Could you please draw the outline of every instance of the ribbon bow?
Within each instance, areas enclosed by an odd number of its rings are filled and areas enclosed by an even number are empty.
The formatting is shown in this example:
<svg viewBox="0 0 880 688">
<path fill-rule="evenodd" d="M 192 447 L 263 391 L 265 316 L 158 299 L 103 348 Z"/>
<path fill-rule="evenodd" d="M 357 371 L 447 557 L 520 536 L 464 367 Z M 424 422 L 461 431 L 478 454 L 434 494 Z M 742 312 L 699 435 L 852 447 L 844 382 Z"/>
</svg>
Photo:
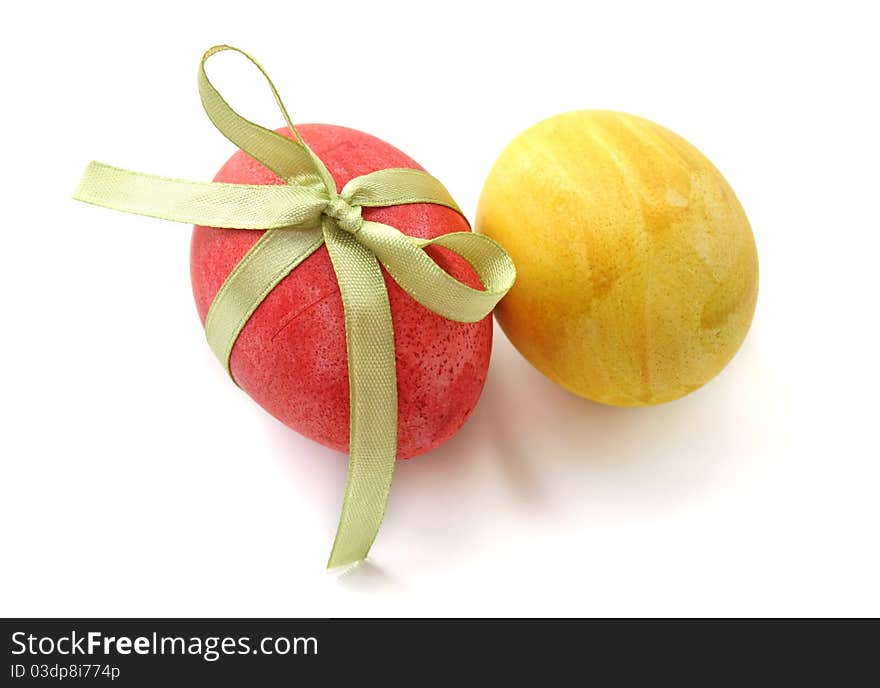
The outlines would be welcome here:
<svg viewBox="0 0 880 688">
<path fill-rule="evenodd" d="M 410 169 L 385 169 L 351 179 L 338 194 L 335 182 L 323 163 L 301 139 L 267 73 L 250 55 L 232 46 L 218 45 L 204 53 L 197 76 L 201 100 L 209 119 L 230 141 L 284 180 L 284 185 L 249 185 L 193 182 L 133 172 L 93 162 L 88 167 L 73 198 L 108 208 L 189 224 L 266 231 L 225 280 L 209 308 L 205 326 L 208 343 L 227 370 L 235 340 L 254 311 L 277 284 L 324 243 L 337 278 L 344 307 L 350 394 L 350 459 L 344 500 L 328 569 L 365 559 L 383 519 L 396 459 L 397 423 L 397 387 L 392 315 L 379 263 L 413 299 L 447 319 L 473 323 L 488 315 L 513 284 L 516 269 L 507 253 L 490 238 L 469 232 L 449 233 L 430 240 L 412 238 L 389 225 L 363 220 L 360 208 L 417 203 L 441 204 L 462 213 L 445 188 L 426 172 Z M 294 139 L 288 138 L 241 117 L 228 105 L 206 76 L 205 63 L 212 55 L 229 49 L 251 61 L 265 77 Z M 485 290 L 469 288 L 441 269 L 423 249 L 429 245 L 441 246 L 463 257 L 476 272 Z"/>
</svg>

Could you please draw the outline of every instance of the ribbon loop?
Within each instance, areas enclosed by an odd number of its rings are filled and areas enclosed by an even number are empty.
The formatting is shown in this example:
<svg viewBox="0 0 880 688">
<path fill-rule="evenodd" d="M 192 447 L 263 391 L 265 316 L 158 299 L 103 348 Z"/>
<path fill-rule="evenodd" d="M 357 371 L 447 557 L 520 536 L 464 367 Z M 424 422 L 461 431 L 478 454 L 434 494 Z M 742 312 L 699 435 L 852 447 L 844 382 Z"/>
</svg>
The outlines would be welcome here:
<svg viewBox="0 0 880 688">
<path fill-rule="evenodd" d="M 291 120 L 273 83 L 261 65 L 249 54 L 237 48 L 226 45 L 217 45 L 205 52 L 200 64 L 198 74 L 198 84 L 201 101 L 208 117 L 218 130 L 236 146 L 260 162 L 288 183 L 302 185 L 323 185 L 324 180 L 314 155 L 303 143 Z M 278 133 L 254 123 L 238 114 L 219 93 L 206 74 L 205 65 L 211 57 L 223 51 L 233 51 L 245 57 L 257 68 L 266 80 L 283 116 L 295 139 L 290 139 Z"/>
<path fill-rule="evenodd" d="M 399 285 L 414 299 L 445 318 L 461 322 L 475 322 L 487 316 L 510 288 L 513 264 L 509 257 L 497 243 L 481 235 L 463 232 L 444 235 L 433 240 L 420 240 L 409 237 L 393 227 L 375 222 L 365 222 L 358 239 L 372 251 Z M 474 289 L 458 281 L 439 267 L 422 248 L 437 244 L 459 254 L 473 266 L 484 285 L 484 290 Z M 458 237 L 443 241 L 443 237 Z"/>
<path fill-rule="evenodd" d="M 209 344 L 229 373 L 233 346 L 248 320 L 275 286 L 322 245 L 326 245 L 339 285 L 344 310 L 350 396 L 350 449 L 349 474 L 338 528 L 328 568 L 352 563 L 366 557 L 383 519 L 397 454 L 397 387 L 393 324 L 380 263 L 410 296 L 445 318 L 470 323 L 485 318 L 514 283 L 515 269 L 509 256 L 491 239 L 468 232 L 449 233 L 428 241 L 410 237 L 390 226 L 362 219 L 362 208 L 431 202 L 462 212 L 441 183 L 423 171 L 410 169 L 386 169 L 351 179 L 337 195 L 335 179 L 297 132 L 271 79 L 255 59 L 240 49 L 221 44 L 206 51 L 199 66 L 198 82 L 202 103 L 212 123 L 235 145 L 279 176 L 286 184 L 261 186 L 194 182 L 137 173 L 93 162 L 89 165 L 73 198 L 113 209 L 175 221 L 224 228 L 267 230 L 223 282 L 212 303 L 204 323 Z M 231 108 L 206 76 L 205 62 L 222 50 L 238 52 L 255 65 L 267 81 L 293 137 L 288 138 L 243 118 Z M 472 264 L 485 289 L 470 289 L 440 268 L 423 249 L 434 244 L 454 252 Z"/>
</svg>

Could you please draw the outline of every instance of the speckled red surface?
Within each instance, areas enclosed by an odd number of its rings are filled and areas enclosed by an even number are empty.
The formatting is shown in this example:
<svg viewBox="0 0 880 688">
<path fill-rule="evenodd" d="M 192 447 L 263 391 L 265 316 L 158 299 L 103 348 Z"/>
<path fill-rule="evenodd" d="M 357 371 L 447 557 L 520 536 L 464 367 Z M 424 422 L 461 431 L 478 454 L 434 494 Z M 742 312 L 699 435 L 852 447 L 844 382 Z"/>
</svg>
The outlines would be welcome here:
<svg viewBox="0 0 880 688">
<path fill-rule="evenodd" d="M 231 357 L 231 370 L 238 384 L 268 412 L 300 433 L 336 450 L 347 451 L 349 431 L 349 396 L 343 310 L 340 294 L 326 248 L 322 246 L 281 282 L 256 310 L 238 338 Z M 457 323 L 438 316 L 416 303 L 383 270 L 392 309 L 396 350 L 399 401 L 398 458 L 408 458 L 430 450 L 453 436 L 472 412 L 485 382 L 491 348 L 491 316 L 476 324 Z M 358 131 L 336 126 L 312 124 L 299 127 L 300 135 L 324 162 L 340 188 L 353 177 L 384 168 L 403 167 L 422 169 L 416 162 L 387 143 Z M 196 226 L 193 231 L 191 247 L 191 279 L 198 311 L 203 323 L 212 300 L 229 273 L 263 232 L 221 229 Z M 363 218 L 389 224 L 412 236 L 430 238 L 453 231 L 469 231 L 464 218 L 447 208 L 428 203 L 382 208 L 364 208 Z M 240 150 L 218 171 L 215 182 L 278 184 L 282 180 Z M 441 248 L 427 249 L 443 268 L 472 287 L 480 285 L 469 264 Z"/>
</svg>

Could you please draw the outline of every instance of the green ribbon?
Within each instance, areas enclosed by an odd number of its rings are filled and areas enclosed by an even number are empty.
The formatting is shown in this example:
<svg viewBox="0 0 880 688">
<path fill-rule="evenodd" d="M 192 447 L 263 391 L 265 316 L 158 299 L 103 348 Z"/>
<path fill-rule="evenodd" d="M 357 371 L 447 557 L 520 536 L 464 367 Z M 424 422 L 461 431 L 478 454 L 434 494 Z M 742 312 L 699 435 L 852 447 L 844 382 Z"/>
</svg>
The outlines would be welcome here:
<svg viewBox="0 0 880 688">
<path fill-rule="evenodd" d="M 350 457 L 346 490 L 328 569 L 365 559 L 383 519 L 396 459 L 397 419 L 397 384 L 392 315 L 379 263 L 413 299 L 447 319 L 473 323 L 487 316 L 515 282 L 515 268 L 508 254 L 490 238 L 469 232 L 449 233 L 430 240 L 413 238 L 388 225 L 362 220 L 361 208 L 417 203 L 439 204 L 461 212 L 445 188 L 429 174 L 414 169 L 385 169 L 350 180 L 339 194 L 330 172 L 300 137 L 268 75 L 252 56 L 232 46 L 218 45 L 205 52 L 198 73 L 199 92 L 206 112 L 216 128 L 238 147 L 284 180 L 285 185 L 248 185 L 194 182 L 138 173 L 93 162 L 87 168 L 73 198 L 107 208 L 189 224 L 266 231 L 228 276 L 212 303 L 206 319 L 206 335 L 211 348 L 229 372 L 229 360 L 237 337 L 254 311 L 277 284 L 324 243 L 337 277 L 344 308 L 350 391 Z M 265 77 L 294 139 L 288 138 L 239 116 L 225 101 L 207 77 L 204 64 L 212 55 L 229 49 L 251 61 Z M 440 268 L 423 249 L 433 244 L 457 253 L 473 267 L 485 289 L 468 288 Z"/>
</svg>

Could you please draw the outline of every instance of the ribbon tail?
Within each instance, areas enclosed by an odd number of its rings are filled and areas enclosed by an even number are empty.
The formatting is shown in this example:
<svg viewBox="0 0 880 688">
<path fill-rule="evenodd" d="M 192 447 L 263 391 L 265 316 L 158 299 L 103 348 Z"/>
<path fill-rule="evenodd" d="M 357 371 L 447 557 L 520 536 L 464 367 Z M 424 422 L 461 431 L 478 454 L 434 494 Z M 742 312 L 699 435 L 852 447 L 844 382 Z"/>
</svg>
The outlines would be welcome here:
<svg viewBox="0 0 880 688">
<path fill-rule="evenodd" d="M 127 170 L 93 161 L 87 167 L 73 196 L 77 200 L 119 211 L 183 223 L 226 228 L 258 230 L 314 226 L 326 201 L 326 194 L 313 187 L 300 187 L 289 185 L 255 185 L 202 182 L 170 178 Z"/>
<path fill-rule="evenodd" d="M 338 528 L 327 568 L 333 568 L 360 561 L 367 556 L 383 519 L 395 467 L 397 444 L 397 394 L 396 365 L 392 318 L 388 296 L 380 266 L 375 256 L 351 235 L 339 229 L 332 220 L 324 219 L 324 238 L 339 284 L 344 307 L 350 390 L 350 456 L 347 483 Z"/>
</svg>

